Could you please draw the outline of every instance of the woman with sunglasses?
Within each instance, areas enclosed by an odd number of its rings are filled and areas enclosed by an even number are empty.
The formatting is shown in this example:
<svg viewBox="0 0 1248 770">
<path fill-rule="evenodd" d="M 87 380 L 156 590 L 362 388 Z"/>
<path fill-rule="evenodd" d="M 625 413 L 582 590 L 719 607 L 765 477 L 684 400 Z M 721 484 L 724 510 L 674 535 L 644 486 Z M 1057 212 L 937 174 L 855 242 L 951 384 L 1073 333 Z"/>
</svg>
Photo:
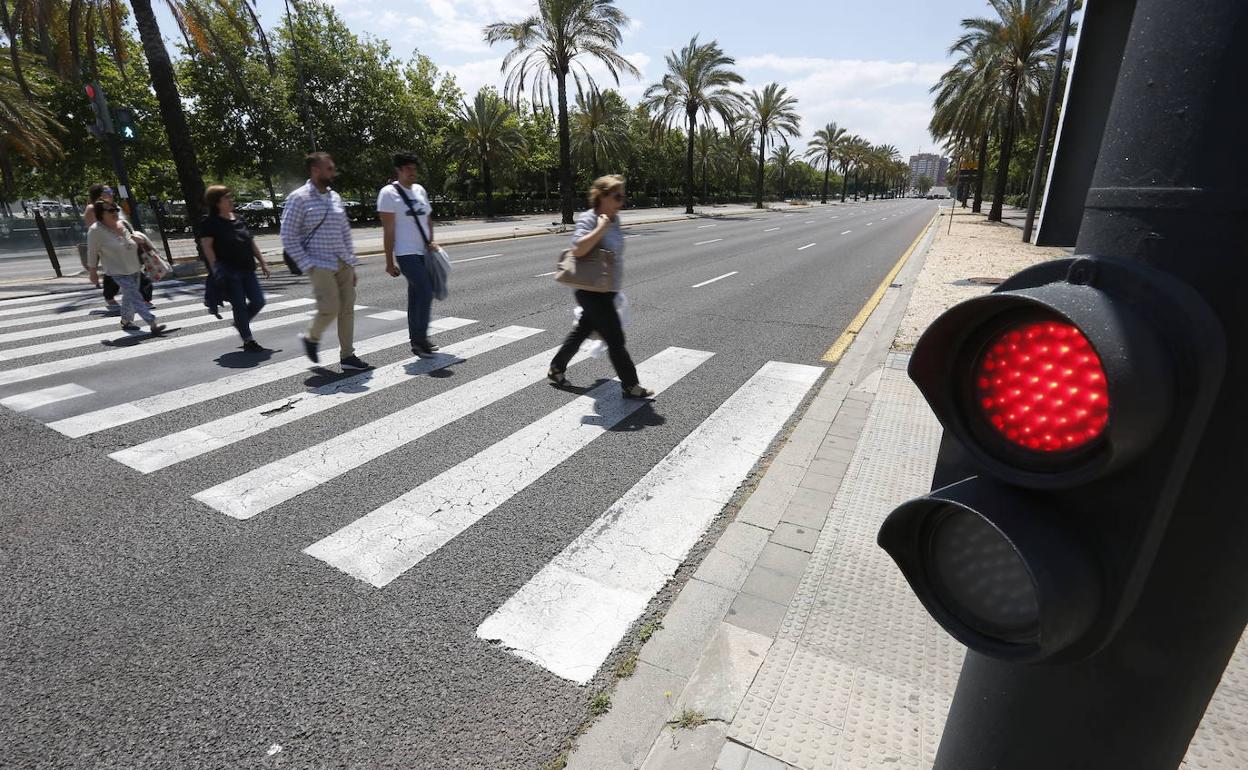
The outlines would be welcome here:
<svg viewBox="0 0 1248 770">
<path fill-rule="evenodd" d="M 96 202 L 103 201 L 109 205 L 116 205 L 114 201 L 114 191 L 109 185 L 95 184 L 89 188 L 89 201 L 83 213 L 84 223 L 88 233 L 97 220 L 95 209 Z M 108 307 L 119 307 L 116 298 L 119 288 L 109 275 L 105 275 L 103 282 L 103 294 Z M 150 245 L 145 236 L 135 233 L 126 221 L 124 212 L 118 211 L 118 217 L 121 223 L 129 232 L 136 245 L 136 250 L 150 249 Z M 149 308 L 155 307 L 152 301 L 153 293 L 153 285 L 146 275 L 140 275 L 140 291 L 143 299 Z M 80 245 L 80 256 L 83 268 L 87 270 L 87 244 Z"/>
<path fill-rule="evenodd" d="M 132 321 L 136 313 L 146 321 L 152 334 L 159 335 L 165 327 L 160 325 L 142 297 L 140 290 L 141 265 L 134 240 L 130 231 L 121 220 L 119 206 L 99 199 L 94 206 L 95 222 L 88 232 L 88 249 L 87 260 L 91 283 L 100 286 L 99 267 L 103 267 L 104 273 L 115 281 L 121 293 L 121 329 L 128 331 L 139 329 Z"/>
<path fill-rule="evenodd" d="M 578 216 L 572 244 L 572 256 L 583 257 L 599 247 L 614 253 L 614 265 L 612 291 L 600 292 L 576 289 L 575 298 L 582 311 L 580 319 L 551 362 L 548 378 L 552 384 L 562 387 L 567 384 L 565 372 L 569 362 L 590 335 L 597 332 L 608 347 L 608 355 L 617 374 L 625 397 L 643 399 L 653 398 L 654 392 L 639 384 L 635 366 L 625 346 L 625 339 L 615 300 L 622 284 L 624 241 L 617 215 L 625 200 L 624 177 L 609 174 L 594 181 L 589 191 L 589 201 L 591 208 Z"/>
</svg>

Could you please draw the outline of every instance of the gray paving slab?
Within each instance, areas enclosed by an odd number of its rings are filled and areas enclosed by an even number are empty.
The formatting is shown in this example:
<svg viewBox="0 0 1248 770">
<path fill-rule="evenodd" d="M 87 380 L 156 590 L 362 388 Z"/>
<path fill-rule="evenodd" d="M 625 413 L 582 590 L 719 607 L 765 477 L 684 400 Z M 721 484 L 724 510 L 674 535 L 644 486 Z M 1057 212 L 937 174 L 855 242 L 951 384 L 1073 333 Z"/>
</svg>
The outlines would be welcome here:
<svg viewBox="0 0 1248 770">
<path fill-rule="evenodd" d="M 765 635 L 774 636 L 779 629 L 787 609 L 786 605 L 741 592 L 735 597 L 724 620 L 740 627 Z"/>
<path fill-rule="evenodd" d="M 695 767 L 710 768 L 718 759 L 726 740 L 727 726 L 718 722 L 709 722 L 694 728 L 676 728 L 670 726 L 662 731 L 640 770 L 688 770 Z"/>
<path fill-rule="evenodd" d="M 817 541 L 821 528 L 800 526 L 793 523 L 783 521 L 778 524 L 771 538 L 772 542 L 789 548 L 808 553 L 812 551 Z"/>
<path fill-rule="evenodd" d="M 772 645 L 772 638 L 726 623 L 720 623 L 710 641 L 696 669 L 690 678 L 676 705 L 677 714 L 688 708 L 709 720 L 716 720 L 727 724 L 731 722 Z"/>
<path fill-rule="evenodd" d="M 789 523 L 814 530 L 822 530 L 825 525 L 826 519 L 829 511 L 804 505 L 790 503 L 781 514 L 781 521 L 777 525 L 784 523 Z"/>
<path fill-rule="evenodd" d="M 734 598 L 734 592 L 723 587 L 692 578 L 684 587 L 662 620 L 662 626 L 640 652 L 640 660 L 685 678 L 694 671 L 706 645 L 715 631 L 717 622 L 729 608 Z"/>
<path fill-rule="evenodd" d="M 611 710 L 595 722 L 578 742 L 567 763 L 567 770 L 637 770 L 652 747 L 652 736 L 661 729 L 671 712 L 674 694 L 679 692 L 686 682 L 685 678 L 640 661 L 633 676 L 621 681 L 613 692 Z"/>
<path fill-rule="evenodd" d="M 809 557 L 808 553 L 775 542 L 773 533 L 773 540 L 764 547 L 748 578 L 742 588 L 743 593 L 786 605 L 796 589 Z"/>
</svg>

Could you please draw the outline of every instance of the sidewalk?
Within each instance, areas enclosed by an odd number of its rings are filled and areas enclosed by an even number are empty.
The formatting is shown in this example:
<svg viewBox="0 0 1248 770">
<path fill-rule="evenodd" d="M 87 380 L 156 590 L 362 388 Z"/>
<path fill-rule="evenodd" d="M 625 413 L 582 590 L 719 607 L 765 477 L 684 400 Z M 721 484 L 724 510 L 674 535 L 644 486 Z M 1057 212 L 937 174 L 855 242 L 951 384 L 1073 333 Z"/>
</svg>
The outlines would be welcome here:
<svg viewBox="0 0 1248 770">
<path fill-rule="evenodd" d="M 959 211 L 948 236 L 948 215 L 939 216 L 749 495 L 676 596 L 660 627 L 640 649 L 634 674 L 617 682 L 610 709 L 580 736 L 566 766 L 570 770 L 924 770 L 932 766 L 965 651 L 931 619 L 875 539 L 881 520 L 901 501 L 927 493 L 942 430 L 905 372 L 910 352 L 924 328 L 948 306 L 990 290 L 990 283 L 1039 261 L 1065 256 L 1064 250 L 1038 248 L 1019 242 L 1017 229 Z M 1231 770 L 1248 766 L 1248 646 L 1241 644 L 1190 748 L 1184 767 L 1190 770 Z"/>
</svg>

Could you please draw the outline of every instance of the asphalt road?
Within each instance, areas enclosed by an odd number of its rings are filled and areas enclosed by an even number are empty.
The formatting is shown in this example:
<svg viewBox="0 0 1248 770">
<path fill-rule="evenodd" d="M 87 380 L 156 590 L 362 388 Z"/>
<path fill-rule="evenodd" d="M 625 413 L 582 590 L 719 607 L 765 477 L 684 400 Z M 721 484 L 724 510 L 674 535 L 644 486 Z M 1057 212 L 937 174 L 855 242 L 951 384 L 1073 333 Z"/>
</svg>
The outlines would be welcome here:
<svg viewBox="0 0 1248 770">
<path fill-rule="evenodd" d="M 553 756 L 586 715 L 588 697 L 610 682 L 614 657 L 583 687 L 475 636 L 479 625 L 770 361 L 819 366 L 823 355 L 935 212 L 935 201 L 895 200 L 629 228 L 624 281 L 633 312 L 628 345 L 639 364 L 673 346 L 714 354 L 642 407 L 529 483 L 519 484 L 479 521 L 380 588 L 303 553 L 303 549 L 532 425 L 578 396 L 537 383 L 506 394 L 360 465 L 349 453 L 337 455 L 338 474 L 245 520 L 226 516 L 191 496 L 427 399 L 473 383 L 556 346 L 571 324 L 571 295 L 548 276 L 566 235 L 455 247 L 451 299 L 434 305 L 434 315 L 474 321 L 435 337 L 443 347 L 515 325 L 540 330 L 454 364 L 211 450 L 212 432 L 189 434 L 183 450 L 196 455 L 144 474 L 108 456 L 270 402 L 288 400 L 254 422 L 298 408 L 298 393 L 342 378 L 334 368 L 309 370 L 71 439 L 46 424 L 175 390 L 296 360 L 304 305 L 264 312 L 258 321 L 299 318 L 255 333 L 275 353 L 254 357 L 238 352 L 236 337 L 226 335 L 189 347 L 139 337 L 136 347 L 165 344 L 159 355 L 131 356 L 110 326 L 0 342 L 0 419 L 3 465 L 0 501 L 0 766 L 90 768 L 390 767 L 403 768 L 536 768 Z M 405 307 L 403 281 L 386 276 L 375 257 L 360 269 L 356 341 L 406 328 L 401 315 L 368 316 Z M 189 327 L 202 313 L 169 314 L 192 298 L 157 296 L 174 340 L 227 327 L 225 322 Z M 56 312 L 81 325 L 98 298 L 0 318 L 4 335 L 42 327 L 19 319 Z M 275 278 L 266 285 L 274 305 L 310 296 L 305 279 Z M 614 376 L 604 358 L 569 369 L 574 386 L 587 388 Z M 102 352 L 100 363 L 59 373 L 29 368 Z M 402 344 L 363 356 L 377 367 L 407 359 Z M 15 350 L 77 339 L 87 344 L 48 352 Z M 32 390 L 63 400 L 32 407 Z M 445 405 L 397 426 L 401 435 Z M 486 472 L 480 495 L 495 482 Z M 517 462 L 540 464 L 538 453 Z M 362 440 L 358 455 L 376 448 Z"/>
</svg>

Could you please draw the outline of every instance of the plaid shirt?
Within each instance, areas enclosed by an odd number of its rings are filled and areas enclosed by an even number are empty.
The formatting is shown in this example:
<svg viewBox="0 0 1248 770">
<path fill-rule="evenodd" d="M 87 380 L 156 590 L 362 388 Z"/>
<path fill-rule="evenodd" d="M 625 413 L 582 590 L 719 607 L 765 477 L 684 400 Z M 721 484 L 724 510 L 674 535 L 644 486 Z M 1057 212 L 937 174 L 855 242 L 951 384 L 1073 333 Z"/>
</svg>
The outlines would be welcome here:
<svg viewBox="0 0 1248 770">
<path fill-rule="evenodd" d="M 359 264 L 354 254 L 349 221 L 340 195 L 331 189 L 323 196 L 309 180 L 305 185 L 291 193 L 285 202 L 280 231 L 283 248 L 305 272 L 314 267 L 337 271 L 339 260 L 350 265 Z"/>
</svg>

